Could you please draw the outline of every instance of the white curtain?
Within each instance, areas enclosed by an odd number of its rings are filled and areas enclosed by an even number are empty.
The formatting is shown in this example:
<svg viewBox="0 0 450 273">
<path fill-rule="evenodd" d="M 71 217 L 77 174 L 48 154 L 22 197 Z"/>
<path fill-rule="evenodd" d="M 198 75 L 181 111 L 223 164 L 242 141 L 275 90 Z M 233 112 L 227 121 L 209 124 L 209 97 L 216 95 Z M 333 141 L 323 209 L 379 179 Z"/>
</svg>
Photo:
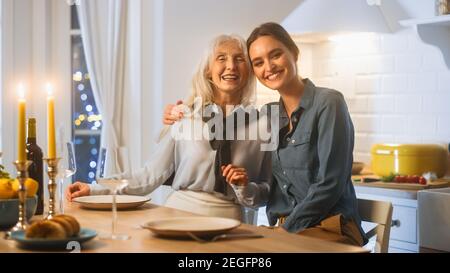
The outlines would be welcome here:
<svg viewBox="0 0 450 273">
<path fill-rule="evenodd" d="M 126 120 L 125 116 L 128 106 L 124 103 L 127 90 L 125 86 L 126 66 L 125 68 L 127 27 L 127 9 L 128 1 L 120 0 L 80 0 L 77 7 L 84 49 L 92 87 L 96 104 L 102 117 L 102 126 L 101 147 L 106 148 L 107 154 L 104 169 L 105 176 L 126 171 L 129 171 L 129 163 L 127 133 L 123 134 Z"/>
</svg>

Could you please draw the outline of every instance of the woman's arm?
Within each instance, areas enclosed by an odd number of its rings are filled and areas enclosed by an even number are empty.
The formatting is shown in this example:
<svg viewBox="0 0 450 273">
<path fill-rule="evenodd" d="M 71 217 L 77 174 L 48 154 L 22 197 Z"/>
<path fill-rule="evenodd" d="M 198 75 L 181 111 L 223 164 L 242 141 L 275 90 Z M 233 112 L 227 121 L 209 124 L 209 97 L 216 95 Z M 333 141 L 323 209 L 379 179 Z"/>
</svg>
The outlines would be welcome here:
<svg viewBox="0 0 450 273">
<path fill-rule="evenodd" d="M 170 133 L 167 133 L 157 145 L 157 148 L 150 160 L 145 166 L 135 173 L 121 173 L 110 178 L 115 179 L 130 179 L 129 185 L 120 191 L 121 194 L 141 195 L 145 195 L 150 193 L 165 182 L 172 175 L 175 170 L 175 142 Z M 90 185 L 90 195 L 110 194 L 110 191 L 99 185 Z"/>
<path fill-rule="evenodd" d="M 308 227 L 314 226 L 326 217 L 341 197 L 347 184 L 349 182 L 352 159 L 354 135 L 353 125 L 346 105 L 343 97 L 339 92 L 329 94 L 325 100 L 324 107 L 319 111 L 318 124 L 318 140 L 317 144 L 319 165 L 318 172 L 316 176 L 316 182 L 311 185 L 306 196 L 302 202 L 298 203 L 283 225 L 284 228 L 292 232 L 298 232 Z"/>
</svg>

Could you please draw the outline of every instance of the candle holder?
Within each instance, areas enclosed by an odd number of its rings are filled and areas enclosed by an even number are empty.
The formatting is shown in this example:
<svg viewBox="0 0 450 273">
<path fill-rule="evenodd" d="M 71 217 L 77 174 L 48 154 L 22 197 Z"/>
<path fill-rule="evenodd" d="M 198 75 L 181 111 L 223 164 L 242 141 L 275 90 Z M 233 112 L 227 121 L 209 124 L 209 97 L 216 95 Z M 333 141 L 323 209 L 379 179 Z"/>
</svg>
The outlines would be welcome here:
<svg viewBox="0 0 450 273">
<path fill-rule="evenodd" d="M 47 164 L 47 171 L 49 179 L 48 187 L 49 195 L 49 207 L 48 214 L 45 219 L 49 220 L 53 218 L 55 215 L 55 207 L 56 209 L 55 203 L 57 184 L 56 180 L 58 172 L 58 163 L 61 158 L 45 158 L 44 160 Z"/>
<path fill-rule="evenodd" d="M 19 189 L 18 193 L 19 199 L 19 210 L 18 221 L 15 226 L 10 231 L 21 231 L 25 230 L 28 226 L 26 215 L 26 190 L 25 183 L 28 176 L 28 169 L 32 162 L 32 161 L 27 160 L 25 161 L 17 161 L 13 162 L 17 170 L 17 178 L 19 182 Z"/>
</svg>

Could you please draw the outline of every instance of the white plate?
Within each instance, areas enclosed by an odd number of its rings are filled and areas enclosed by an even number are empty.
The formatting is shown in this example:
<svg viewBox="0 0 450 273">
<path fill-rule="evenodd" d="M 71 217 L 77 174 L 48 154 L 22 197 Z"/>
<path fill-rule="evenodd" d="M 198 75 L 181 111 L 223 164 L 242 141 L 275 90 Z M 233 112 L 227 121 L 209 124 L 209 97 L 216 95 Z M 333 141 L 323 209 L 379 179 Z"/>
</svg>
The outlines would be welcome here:
<svg viewBox="0 0 450 273">
<path fill-rule="evenodd" d="M 206 217 L 176 217 L 150 221 L 144 224 L 142 227 L 150 230 L 158 235 L 165 236 L 186 237 L 190 233 L 200 236 L 213 236 L 225 233 L 237 227 L 242 223 L 239 221 L 234 219 L 214 217 Z"/>
<path fill-rule="evenodd" d="M 72 199 L 74 202 L 78 203 L 81 207 L 91 209 L 112 209 L 112 195 L 95 195 L 91 196 L 85 196 Z M 116 197 L 117 209 L 129 209 L 136 208 L 144 204 L 149 201 L 150 201 L 151 197 L 128 195 L 117 195 Z"/>
</svg>

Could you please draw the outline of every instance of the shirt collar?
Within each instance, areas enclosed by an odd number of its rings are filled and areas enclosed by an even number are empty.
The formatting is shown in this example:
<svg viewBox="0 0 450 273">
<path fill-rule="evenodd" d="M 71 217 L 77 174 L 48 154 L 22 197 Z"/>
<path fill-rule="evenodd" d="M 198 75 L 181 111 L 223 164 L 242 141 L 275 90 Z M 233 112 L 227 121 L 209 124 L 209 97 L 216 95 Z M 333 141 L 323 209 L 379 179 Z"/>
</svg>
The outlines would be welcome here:
<svg viewBox="0 0 450 273">
<path fill-rule="evenodd" d="M 293 113 L 297 113 L 302 107 L 305 111 L 306 110 L 311 107 L 312 101 L 313 103 L 315 86 L 308 78 L 304 79 L 303 78 L 304 88 L 303 94 L 302 96 L 299 104 L 296 108 Z M 281 96 L 279 101 L 280 109 L 280 117 L 284 118 L 288 118 L 288 116 L 283 102 Z"/>
</svg>

